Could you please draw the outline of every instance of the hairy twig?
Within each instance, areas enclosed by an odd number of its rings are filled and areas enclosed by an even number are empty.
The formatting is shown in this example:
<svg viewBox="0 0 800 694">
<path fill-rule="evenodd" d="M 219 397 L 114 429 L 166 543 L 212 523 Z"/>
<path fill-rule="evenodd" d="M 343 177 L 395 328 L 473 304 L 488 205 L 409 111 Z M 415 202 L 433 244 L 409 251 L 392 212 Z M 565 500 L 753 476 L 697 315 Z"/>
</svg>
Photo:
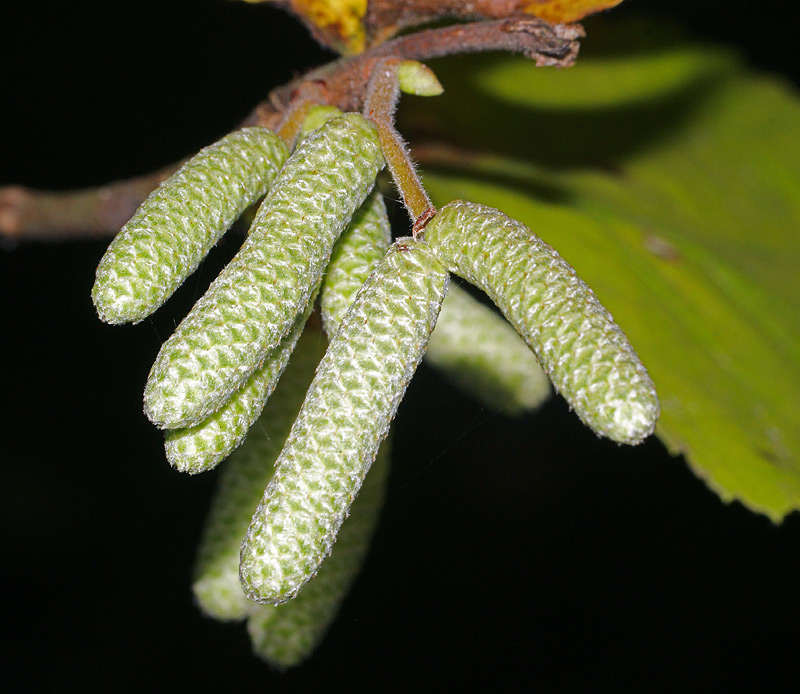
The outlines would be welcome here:
<svg viewBox="0 0 800 694">
<path fill-rule="evenodd" d="M 393 180 L 401 195 L 413 223 L 413 231 L 414 237 L 433 215 L 435 211 L 410 158 L 405 144 L 394 126 L 393 118 L 399 94 L 398 77 L 398 68 L 402 61 L 397 58 L 384 58 L 377 63 L 370 80 L 364 106 L 364 113 L 376 126 L 384 157 L 392 175 Z"/>
<path fill-rule="evenodd" d="M 272 90 L 268 100 L 257 106 L 243 124 L 273 127 L 280 117 L 278 113 L 294 100 L 305 83 L 314 80 L 324 91 L 328 102 L 344 111 L 356 111 L 360 109 L 366 94 L 368 81 L 376 61 L 386 57 L 422 61 L 450 55 L 497 51 L 521 54 L 535 61 L 538 66 L 570 67 L 577 57 L 580 39 L 584 34 L 581 25 L 552 25 L 532 17 L 515 18 L 455 25 L 422 31 L 382 43 L 356 56 L 341 59 L 316 69 L 282 87 Z"/>
<path fill-rule="evenodd" d="M 278 129 L 286 120 L 286 114 L 297 109 L 299 103 L 310 100 L 335 106 L 344 111 L 359 111 L 363 106 L 369 80 L 377 61 L 390 57 L 405 60 L 423 60 L 450 55 L 490 51 L 521 53 L 541 66 L 569 67 L 577 57 L 579 38 L 584 35 L 580 25 L 551 25 L 539 19 L 524 16 L 500 20 L 475 22 L 422 31 L 382 43 L 355 56 L 341 59 L 316 69 L 272 91 L 267 99 L 255 107 L 239 127 L 258 125 Z M 55 193 L 38 191 L 18 186 L 0 187 L 0 237 L 9 240 L 59 240 L 94 237 L 114 234 L 130 217 L 145 196 L 180 165 L 176 163 L 155 172 L 93 189 Z"/>
</svg>

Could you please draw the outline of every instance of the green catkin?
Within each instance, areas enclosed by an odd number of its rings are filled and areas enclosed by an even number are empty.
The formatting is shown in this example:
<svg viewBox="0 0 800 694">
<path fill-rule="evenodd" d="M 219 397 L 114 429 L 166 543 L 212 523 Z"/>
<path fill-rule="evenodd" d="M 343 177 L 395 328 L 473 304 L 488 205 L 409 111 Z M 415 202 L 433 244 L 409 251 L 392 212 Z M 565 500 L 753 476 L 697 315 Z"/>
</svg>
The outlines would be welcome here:
<svg viewBox="0 0 800 694">
<path fill-rule="evenodd" d="M 251 518 L 273 473 L 273 463 L 280 452 L 300 408 L 319 361 L 328 343 L 320 333 L 305 331 L 300 338 L 288 364 L 271 398 L 267 409 L 249 433 L 246 441 L 230 458 L 222 469 L 198 551 L 192 589 L 202 611 L 207 615 L 220 620 L 241 620 L 256 607 L 243 593 L 239 579 L 239 551 Z"/>
<path fill-rule="evenodd" d="M 473 283 L 487 293 L 534 350 L 542 367 L 584 423 L 601 435 L 621 443 L 636 444 L 652 433 L 660 411 L 654 385 L 624 334 L 594 294 L 558 254 L 523 225 L 492 208 L 462 201 L 455 201 L 443 207 L 425 229 L 425 237 L 434 253 L 450 271 Z"/>
<path fill-rule="evenodd" d="M 327 264 L 334 243 L 371 189 L 383 160 L 375 127 L 359 114 L 352 113 L 330 120 L 302 141 L 283 169 L 260 208 L 245 244 L 163 346 L 151 370 L 145 390 L 145 413 L 158 427 L 175 429 L 195 425 L 217 409 L 235 392 L 287 333 L 298 314 L 307 306 Z"/>
<path fill-rule="evenodd" d="M 210 470 L 222 461 L 242 442 L 270 396 L 286 364 L 313 305 L 313 300 L 308 303 L 305 314 L 298 319 L 290 332 L 245 383 L 223 406 L 196 426 L 184 429 L 168 430 L 165 434 L 165 449 L 168 460 L 176 469 L 193 474 Z M 375 188 L 352 218 L 348 228 L 336 243 L 322 284 L 321 315 L 326 334 L 332 336 L 363 283 L 383 256 L 391 240 L 391 228 L 381 194 Z"/>
<path fill-rule="evenodd" d="M 511 415 L 520 415 L 539 407 L 552 393 L 549 379 L 542 370 L 534 354 L 512 326 L 492 309 L 482 304 L 456 285 L 450 284 L 435 330 L 431 336 L 425 355 L 425 362 L 440 370 L 455 384 L 493 409 Z"/>
<path fill-rule="evenodd" d="M 313 305 L 310 301 L 303 316 L 298 319 L 290 332 L 267 358 L 265 362 L 225 404 L 199 424 L 185 429 L 168 430 L 165 434 L 165 451 L 170 464 L 180 471 L 195 474 L 212 469 L 227 457 L 242 442 L 270 396 L 286 364 Z M 375 188 L 352 218 L 349 227 L 335 244 L 322 286 L 321 314 L 326 334 L 332 336 L 363 283 L 383 256 L 391 240 L 391 229 L 381 194 Z"/>
<path fill-rule="evenodd" d="M 112 242 L 98 265 L 92 297 L 100 318 L 109 323 L 139 322 L 160 307 L 194 270 L 212 247 L 245 209 L 265 194 L 288 156 L 288 149 L 276 134 L 266 128 L 252 127 L 233 132 L 214 144 L 203 149 L 166 180 L 146 199 Z"/>
<path fill-rule="evenodd" d="M 276 464 L 276 471 L 252 520 L 241 552 L 240 575 L 245 592 L 258 603 L 279 604 L 292 598 L 315 573 L 331 549 L 340 526 L 388 429 L 399 403 L 423 353 L 446 292 L 448 274 L 423 243 L 401 238 L 390 248 L 381 264 L 371 275 L 344 318 L 319 367 L 302 408 Z"/>
<path fill-rule="evenodd" d="M 330 339 L 334 336 L 344 315 L 354 300 L 360 288 L 383 257 L 391 241 L 391 228 L 382 195 L 376 187 L 354 216 L 348 228 L 335 245 L 322 283 L 320 299 L 320 309 L 324 330 Z"/>
<path fill-rule="evenodd" d="M 378 521 L 383 503 L 389 467 L 389 440 L 383 444 L 339 532 L 331 554 L 322 564 L 317 574 L 293 600 L 278 606 L 258 605 L 248 618 L 248 628 L 254 652 L 275 668 L 283 669 L 299 665 L 310 656 L 334 620 L 345 597 L 362 566 Z"/>
<path fill-rule="evenodd" d="M 285 368 L 313 306 L 314 301 L 310 301 L 304 313 L 297 318 L 291 330 L 267 357 L 264 362 L 230 398 L 225 404 L 199 424 L 188 428 L 165 431 L 165 448 L 166 456 L 171 465 L 180 471 L 195 474 L 211 470 L 228 457 L 244 441 L 248 431 L 259 416 Z"/>
</svg>

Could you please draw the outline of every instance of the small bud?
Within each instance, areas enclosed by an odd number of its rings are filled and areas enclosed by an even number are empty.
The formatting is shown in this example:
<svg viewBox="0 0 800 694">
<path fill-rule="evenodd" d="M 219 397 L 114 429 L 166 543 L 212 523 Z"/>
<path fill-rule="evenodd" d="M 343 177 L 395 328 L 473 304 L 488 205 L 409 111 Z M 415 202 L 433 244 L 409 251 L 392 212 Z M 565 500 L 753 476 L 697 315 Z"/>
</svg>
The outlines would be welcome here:
<svg viewBox="0 0 800 694">
<path fill-rule="evenodd" d="M 342 111 L 335 106 L 325 105 L 311 105 L 307 111 L 299 135 L 300 139 L 304 139 L 312 132 L 318 129 L 327 121 L 342 115 Z"/>
<path fill-rule="evenodd" d="M 408 94 L 420 96 L 437 96 L 443 93 L 444 89 L 433 71 L 427 66 L 417 61 L 409 60 L 405 60 L 400 62 L 397 68 L 397 77 L 399 89 L 403 92 Z"/>
</svg>

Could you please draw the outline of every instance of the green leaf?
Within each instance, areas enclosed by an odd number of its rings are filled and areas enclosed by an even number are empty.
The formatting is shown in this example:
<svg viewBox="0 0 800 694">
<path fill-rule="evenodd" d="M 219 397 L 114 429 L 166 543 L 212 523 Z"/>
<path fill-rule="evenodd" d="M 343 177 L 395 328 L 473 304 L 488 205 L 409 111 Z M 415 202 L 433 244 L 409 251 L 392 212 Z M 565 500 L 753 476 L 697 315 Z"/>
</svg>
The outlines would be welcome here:
<svg viewBox="0 0 800 694">
<path fill-rule="evenodd" d="M 730 51 L 696 45 L 652 27 L 620 22 L 592 25 L 578 66 L 568 71 L 545 71 L 518 59 L 498 59 L 483 66 L 442 63 L 435 68 L 446 88 L 460 80 L 462 86 L 427 104 L 424 116 L 409 115 L 431 132 L 445 133 L 450 146 L 426 146 L 415 151 L 426 171 L 425 182 L 437 205 L 460 197 L 493 206 L 528 225 L 576 268 L 623 328 L 652 375 L 661 399 L 662 414 L 657 433 L 673 453 L 683 453 L 694 470 L 726 501 L 736 499 L 777 521 L 800 504 L 800 259 L 800 101 L 780 80 L 749 70 Z"/>
</svg>

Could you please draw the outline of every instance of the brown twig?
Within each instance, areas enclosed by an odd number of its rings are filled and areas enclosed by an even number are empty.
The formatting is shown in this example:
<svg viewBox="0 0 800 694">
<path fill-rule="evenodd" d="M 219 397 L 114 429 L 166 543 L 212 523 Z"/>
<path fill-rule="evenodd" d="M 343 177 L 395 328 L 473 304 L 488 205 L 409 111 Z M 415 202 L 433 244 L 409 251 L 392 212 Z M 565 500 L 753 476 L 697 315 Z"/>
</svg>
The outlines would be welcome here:
<svg viewBox="0 0 800 694">
<path fill-rule="evenodd" d="M 96 188 L 62 192 L 39 191 L 20 186 L 11 186 L 0 188 L 0 238 L 7 242 L 26 241 L 59 241 L 100 237 L 115 233 L 132 215 L 141 202 L 158 184 L 169 176 L 180 164 L 175 164 L 142 176 L 112 183 Z"/>
<path fill-rule="evenodd" d="M 319 10 L 325 3 L 313 3 L 308 0 L 261 0 L 287 8 L 300 19 L 319 42 L 335 50 L 350 53 L 375 46 L 393 37 L 402 30 L 447 19 L 467 21 L 489 20 L 532 15 L 553 23 L 575 22 L 590 14 L 619 4 L 623 0 L 597 0 L 593 3 L 565 3 L 552 0 L 366 0 L 364 13 L 340 4 L 337 17 Z"/>
<path fill-rule="evenodd" d="M 279 127 L 287 111 L 312 91 L 316 100 L 349 111 L 360 111 L 366 96 L 368 81 L 377 60 L 389 57 L 407 60 L 423 60 L 449 55 L 491 51 L 520 53 L 535 61 L 537 65 L 567 67 L 577 58 L 578 38 L 584 36 L 580 25 L 552 25 L 532 17 L 524 16 L 500 20 L 469 23 L 422 31 L 385 42 L 358 55 L 337 60 L 272 91 L 267 100 L 258 105 L 238 127 L 260 125 L 274 129 Z M 91 189 L 56 193 L 37 191 L 18 186 L 0 188 L 0 237 L 9 240 L 60 240 L 95 237 L 114 234 L 130 217 L 147 194 L 178 167 L 177 163 L 153 173 Z"/>
<path fill-rule="evenodd" d="M 388 57 L 409 60 L 425 61 L 433 58 L 480 52 L 502 52 L 519 53 L 534 61 L 539 66 L 570 67 L 577 57 L 580 39 L 584 34 L 581 25 L 551 25 L 539 19 L 525 16 L 508 19 L 461 24 L 422 31 L 382 43 L 356 56 L 340 59 L 312 71 L 285 86 L 273 90 L 268 100 L 257 106 L 243 124 L 274 127 L 279 118 L 278 113 L 291 103 L 304 82 L 313 80 L 326 92 L 328 102 L 344 111 L 358 111 L 362 106 L 372 68 L 377 60 Z"/>
</svg>

